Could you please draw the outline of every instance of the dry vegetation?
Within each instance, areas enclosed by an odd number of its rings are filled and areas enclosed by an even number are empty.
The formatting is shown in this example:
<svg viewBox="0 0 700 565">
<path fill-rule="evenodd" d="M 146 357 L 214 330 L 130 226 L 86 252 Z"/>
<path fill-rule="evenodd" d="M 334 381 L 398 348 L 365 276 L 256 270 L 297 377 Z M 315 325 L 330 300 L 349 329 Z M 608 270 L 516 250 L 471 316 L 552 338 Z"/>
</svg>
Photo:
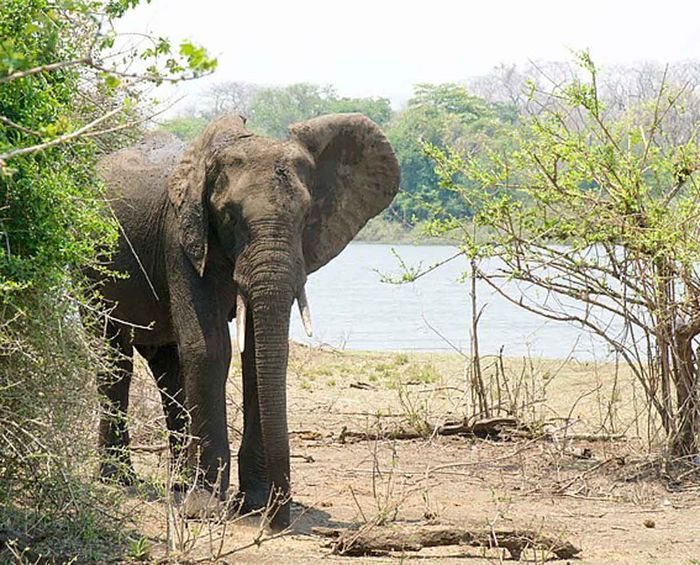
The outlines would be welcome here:
<svg viewBox="0 0 700 565">
<path fill-rule="evenodd" d="M 442 435 L 445 425 L 463 424 L 465 430 L 480 418 L 471 395 L 469 365 L 460 355 L 345 352 L 293 346 L 289 366 L 289 407 L 295 505 L 292 532 L 270 539 L 257 518 L 182 520 L 177 505 L 163 495 L 168 469 L 158 392 L 142 366 L 132 396 L 133 439 L 137 449 L 137 471 L 146 481 L 139 493 L 130 493 L 123 506 L 141 536 L 132 538 L 128 552 L 132 559 L 178 562 L 280 562 L 306 563 L 322 559 L 343 562 L 385 562 L 414 555 L 430 562 L 494 563 L 518 557 L 539 562 L 556 556 L 550 551 L 569 544 L 580 549 L 583 563 L 694 563 L 700 549 L 700 527 L 696 519 L 700 496 L 694 467 L 675 467 L 659 456 L 655 433 L 659 422 L 652 421 L 630 374 L 618 366 L 567 361 L 484 358 L 481 364 L 492 415 L 509 424 L 483 439 L 469 434 Z M 228 397 L 231 440 L 236 446 L 242 426 L 239 366 L 232 366 Z M 432 544 L 448 531 L 452 545 Z"/>
</svg>

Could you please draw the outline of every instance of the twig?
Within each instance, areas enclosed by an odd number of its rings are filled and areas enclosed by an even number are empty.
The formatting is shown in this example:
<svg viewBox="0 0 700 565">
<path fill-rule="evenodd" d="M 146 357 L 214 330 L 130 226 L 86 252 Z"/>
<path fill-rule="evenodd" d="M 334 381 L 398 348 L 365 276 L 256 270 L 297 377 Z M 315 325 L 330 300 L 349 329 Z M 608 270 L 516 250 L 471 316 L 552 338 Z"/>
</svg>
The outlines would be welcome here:
<svg viewBox="0 0 700 565">
<path fill-rule="evenodd" d="M 4 116 L 0 116 L 0 122 L 12 128 L 27 134 L 35 136 L 40 137 L 42 136 L 41 132 L 36 131 L 16 123 L 9 119 Z"/>
<path fill-rule="evenodd" d="M 614 461 L 619 461 L 619 457 L 612 457 L 600 462 L 589 469 L 577 475 L 562 486 L 557 489 L 556 492 L 558 494 L 566 494 L 565 491 L 577 481 L 582 479 L 601 468 L 605 466 Z"/>
</svg>

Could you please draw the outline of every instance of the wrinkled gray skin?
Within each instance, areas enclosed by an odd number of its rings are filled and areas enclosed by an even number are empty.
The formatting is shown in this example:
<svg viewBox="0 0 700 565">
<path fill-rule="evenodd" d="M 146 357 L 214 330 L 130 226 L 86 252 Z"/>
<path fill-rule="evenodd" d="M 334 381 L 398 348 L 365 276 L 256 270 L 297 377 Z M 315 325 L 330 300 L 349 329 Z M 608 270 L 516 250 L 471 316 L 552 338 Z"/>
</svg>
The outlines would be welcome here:
<svg viewBox="0 0 700 565">
<path fill-rule="evenodd" d="M 119 379 L 101 380 L 99 388 L 106 409 L 100 423 L 99 441 L 104 456 L 100 476 L 128 482 L 133 479 L 125 420 L 134 347 L 146 358 L 161 390 L 172 452 L 177 455 L 182 432 L 194 435 L 187 457 L 190 465 L 199 465 L 207 487 L 219 486 L 223 496 L 229 485 L 230 456 L 226 421 L 225 384 L 230 363 L 231 345 L 228 322 L 236 315 L 237 294 L 246 308 L 245 347 L 241 356 L 243 371 L 244 433 L 239 452 L 239 488 L 245 511 L 263 507 L 274 492 L 287 499 L 273 507 L 272 528 L 285 528 L 290 522 L 290 469 L 286 406 L 286 381 L 290 308 L 303 290 L 307 276 L 338 254 L 366 222 L 389 204 L 398 189 L 399 173 L 394 153 L 378 126 L 359 114 L 323 116 L 291 127 L 291 140 L 282 142 L 250 134 L 240 116 L 224 116 L 212 122 L 188 148 L 168 134 L 155 133 L 137 145 L 109 156 L 100 166 L 123 230 L 112 266 L 130 277 L 101 279 L 103 297 L 113 308 L 108 328 L 112 344 L 119 352 Z"/>
</svg>

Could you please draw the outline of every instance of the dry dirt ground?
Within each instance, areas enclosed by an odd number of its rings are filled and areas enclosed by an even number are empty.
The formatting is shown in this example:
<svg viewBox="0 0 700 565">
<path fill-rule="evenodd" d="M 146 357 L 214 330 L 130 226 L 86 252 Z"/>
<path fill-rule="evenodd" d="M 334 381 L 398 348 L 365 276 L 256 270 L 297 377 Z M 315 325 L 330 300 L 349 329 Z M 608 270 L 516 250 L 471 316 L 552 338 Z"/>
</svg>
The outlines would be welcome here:
<svg viewBox="0 0 700 565">
<path fill-rule="evenodd" d="M 426 563 L 498 563 L 509 558 L 502 550 L 456 545 L 371 557 L 347 557 L 333 554 L 324 539 L 312 533 L 312 527 L 357 527 L 367 523 L 443 524 L 482 530 L 528 529 L 581 547 L 581 563 L 700 563 L 700 490 L 694 470 L 670 476 L 651 447 L 655 422 L 646 419 L 644 404 L 628 373 L 614 366 L 566 361 L 485 359 L 483 369 L 491 403 L 499 403 L 529 423 L 528 433 L 504 440 L 430 434 L 436 424 L 474 414 L 471 397 L 463 393 L 470 374 L 460 355 L 343 352 L 308 348 L 292 344 L 289 372 L 288 396 L 294 499 L 292 533 L 272 539 L 259 528 L 259 519 L 247 518 L 236 521 L 181 520 L 176 507 L 143 494 L 130 496 L 124 505 L 145 537 L 133 546 L 131 555 L 171 562 L 309 563 L 317 562 L 382 563 L 414 558 Z M 159 401 L 150 377 L 142 367 L 132 397 L 133 441 L 137 447 L 137 472 L 154 484 L 163 484 L 167 454 L 156 449 L 163 444 Z M 230 437 L 235 454 L 242 424 L 239 366 L 232 367 L 229 385 Z M 397 430 L 422 430 L 427 437 L 408 441 L 389 438 Z M 547 553 L 528 551 L 521 558 L 542 562 Z M 357 441 L 352 432 L 365 433 L 381 438 Z"/>
</svg>

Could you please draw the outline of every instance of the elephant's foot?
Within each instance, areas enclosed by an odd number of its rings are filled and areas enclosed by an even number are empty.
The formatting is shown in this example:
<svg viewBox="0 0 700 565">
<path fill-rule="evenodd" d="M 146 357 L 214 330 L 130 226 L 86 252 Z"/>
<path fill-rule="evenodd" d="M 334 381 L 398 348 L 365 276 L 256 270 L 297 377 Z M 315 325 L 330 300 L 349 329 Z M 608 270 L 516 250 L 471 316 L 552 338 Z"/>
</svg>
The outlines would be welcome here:
<svg viewBox="0 0 700 565">
<path fill-rule="evenodd" d="M 254 490 L 239 491 L 233 498 L 233 505 L 231 506 L 238 508 L 241 515 L 258 513 L 262 513 L 268 505 L 269 500 L 269 496 L 267 492 L 263 490 Z"/>
<path fill-rule="evenodd" d="M 246 490 L 245 492 L 239 491 L 233 499 L 232 509 L 238 508 L 237 515 L 260 515 L 266 518 L 269 522 L 270 528 L 275 531 L 281 531 L 287 528 L 290 524 L 290 519 L 291 501 L 288 496 L 283 499 L 270 497 L 269 491 L 262 491 Z"/>
<path fill-rule="evenodd" d="M 287 498 L 283 503 L 274 509 L 270 522 L 270 529 L 276 532 L 280 532 L 290 527 L 291 521 L 291 499 Z"/>
<path fill-rule="evenodd" d="M 195 519 L 218 519 L 225 515 L 225 506 L 217 493 L 201 487 L 196 487 L 180 493 L 182 504 L 182 512 L 186 518 Z"/>
</svg>

